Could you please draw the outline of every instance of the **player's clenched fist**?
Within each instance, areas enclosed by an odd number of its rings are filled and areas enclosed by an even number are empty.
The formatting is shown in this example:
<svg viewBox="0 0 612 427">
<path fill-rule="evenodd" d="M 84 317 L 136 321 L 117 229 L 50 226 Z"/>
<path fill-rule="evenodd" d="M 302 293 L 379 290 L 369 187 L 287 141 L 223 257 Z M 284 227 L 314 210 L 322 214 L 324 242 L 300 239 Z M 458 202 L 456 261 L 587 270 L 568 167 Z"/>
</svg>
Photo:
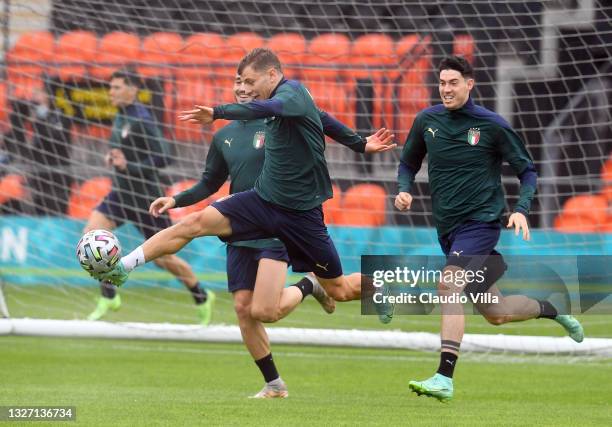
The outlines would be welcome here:
<svg viewBox="0 0 612 427">
<path fill-rule="evenodd" d="M 156 217 L 170 209 L 174 207 L 176 203 L 174 197 L 160 197 L 153 201 L 150 206 L 149 209 L 150 214 Z"/>
<path fill-rule="evenodd" d="M 412 200 L 413 199 L 410 193 L 405 192 L 401 192 L 396 196 L 395 201 L 395 206 L 398 210 L 402 211 L 409 210 L 411 206 Z"/>
</svg>

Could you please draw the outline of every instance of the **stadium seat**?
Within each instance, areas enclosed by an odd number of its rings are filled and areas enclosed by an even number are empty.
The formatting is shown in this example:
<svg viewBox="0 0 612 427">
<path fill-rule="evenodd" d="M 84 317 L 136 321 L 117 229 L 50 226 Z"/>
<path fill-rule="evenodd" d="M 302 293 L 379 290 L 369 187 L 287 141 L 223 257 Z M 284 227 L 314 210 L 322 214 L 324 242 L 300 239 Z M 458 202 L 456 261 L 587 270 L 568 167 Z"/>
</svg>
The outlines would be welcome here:
<svg viewBox="0 0 612 427">
<path fill-rule="evenodd" d="M 569 217 L 580 217 L 585 219 L 598 226 L 606 221 L 608 213 L 608 203 L 605 197 L 601 195 L 577 195 L 567 200 L 563 207 L 562 215 Z"/>
<path fill-rule="evenodd" d="M 397 42 L 396 51 L 399 61 L 400 76 L 397 90 L 399 106 L 399 114 L 395 122 L 397 141 L 404 143 L 405 139 L 417 113 L 430 105 L 430 91 L 427 87 L 427 80 L 431 67 L 431 55 L 428 38 L 421 39 L 419 35 L 413 34 L 404 37 Z"/>
<path fill-rule="evenodd" d="M 180 66 L 177 71 L 177 77 L 184 79 L 209 79 L 213 85 L 218 73 L 217 66 L 224 58 L 225 50 L 225 40 L 221 35 L 214 33 L 197 33 L 188 37 L 185 41 L 184 47 L 177 57 L 178 62 Z"/>
<path fill-rule="evenodd" d="M 47 31 L 27 32 L 20 36 L 16 43 L 7 54 L 7 75 L 9 86 L 8 94 L 10 99 L 31 99 L 34 89 L 43 87 L 42 74 L 49 72 L 49 65 L 53 58 L 55 41 L 52 34 Z"/>
<path fill-rule="evenodd" d="M 91 75 L 95 78 L 107 83 L 112 73 L 118 69 L 127 65 L 135 64 L 139 61 L 140 55 L 140 38 L 136 35 L 118 31 L 104 35 L 100 40 L 94 65 L 91 69 Z"/>
<path fill-rule="evenodd" d="M 464 57 L 470 64 L 473 64 L 476 47 L 475 41 L 471 35 L 467 34 L 463 34 L 459 35 L 456 35 L 454 40 L 453 47 L 453 54 Z"/>
<path fill-rule="evenodd" d="M 302 76 L 304 83 L 314 98 L 317 106 L 333 115 L 351 128 L 355 128 L 355 106 L 354 87 L 346 82 L 344 66 L 348 63 L 350 52 L 350 41 L 347 36 L 340 34 L 323 34 L 312 39 L 309 44 L 302 71 Z"/>
<path fill-rule="evenodd" d="M 210 80 L 205 78 L 201 79 L 180 79 L 176 81 L 176 108 L 174 112 L 174 123 L 175 139 L 187 142 L 203 142 L 203 126 L 191 123 L 182 122 L 178 118 L 178 112 L 185 110 L 192 109 L 195 105 L 207 102 L 215 97 L 216 93 L 216 88 L 212 86 Z"/>
<path fill-rule="evenodd" d="M 186 216 L 194 212 L 199 211 L 205 208 L 209 203 L 208 198 L 193 205 L 184 207 L 176 208 L 169 210 L 169 214 L 171 219 L 174 224 L 179 221 Z M 167 189 L 165 196 L 172 197 L 194 186 L 198 182 L 195 180 L 189 179 L 175 183 Z"/>
<path fill-rule="evenodd" d="M 24 181 L 24 177 L 20 175 L 14 174 L 10 174 L 0 178 L 0 204 L 3 204 L 11 200 L 20 200 L 24 198 L 25 194 Z"/>
<path fill-rule="evenodd" d="M 610 157 L 604 164 L 601 171 L 601 180 L 603 181 L 604 185 L 612 185 L 612 157 Z"/>
<path fill-rule="evenodd" d="M 75 219 L 87 219 L 93 210 L 104 198 L 111 191 L 112 185 L 112 180 L 108 177 L 95 177 L 83 182 L 80 186 L 73 185 L 68 207 L 68 216 Z"/>
<path fill-rule="evenodd" d="M 554 221 L 554 229 L 559 232 L 564 233 L 591 233 L 599 231 L 599 225 L 592 221 L 592 218 L 576 215 L 563 215 L 563 214 L 556 217 Z"/>
<path fill-rule="evenodd" d="M 5 82 L 0 82 L 0 132 L 4 132 L 9 127 L 8 118 L 7 87 Z"/>
<path fill-rule="evenodd" d="M 64 34 L 59 38 L 55 47 L 54 58 L 57 68 L 57 74 L 62 81 L 81 81 L 88 76 L 88 68 L 95 58 L 97 50 L 98 40 L 95 34 L 88 31 L 72 31 Z"/>
<path fill-rule="evenodd" d="M 168 78 L 173 75 L 173 71 L 177 68 L 174 64 L 178 61 L 178 55 L 184 45 L 182 37 L 178 33 L 164 32 L 155 32 L 144 38 L 140 54 L 140 65 L 137 70 L 143 78 L 159 77 Z"/>
<path fill-rule="evenodd" d="M 342 211 L 342 191 L 335 183 L 332 187 L 333 193 L 333 197 L 324 202 L 322 208 L 323 206 L 324 219 L 326 224 L 336 224 L 338 221 Z"/>
<path fill-rule="evenodd" d="M 394 129 L 393 116 L 393 82 L 397 77 L 397 61 L 394 42 L 390 36 L 383 34 L 368 34 L 359 37 L 354 41 L 351 50 L 351 55 L 349 78 L 356 83 L 360 79 L 366 79 L 371 80 L 374 86 L 372 120 L 372 124 L 375 129 L 382 127 Z"/>
<path fill-rule="evenodd" d="M 375 184 L 358 184 L 346 190 L 342 202 L 342 212 L 337 221 L 337 225 L 354 226 L 378 226 L 383 225 L 386 221 L 386 204 L 387 194 L 383 187 Z"/>
<path fill-rule="evenodd" d="M 304 61 L 306 53 L 306 40 L 302 35 L 295 33 L 280 33 L 271 37 L 267 43 L 267 47 L 275 52 L 278 56 L 283 66 L 283 72 L 287 78 L 297 79 L 301 79 L 301 71 Z"/>
</svg>

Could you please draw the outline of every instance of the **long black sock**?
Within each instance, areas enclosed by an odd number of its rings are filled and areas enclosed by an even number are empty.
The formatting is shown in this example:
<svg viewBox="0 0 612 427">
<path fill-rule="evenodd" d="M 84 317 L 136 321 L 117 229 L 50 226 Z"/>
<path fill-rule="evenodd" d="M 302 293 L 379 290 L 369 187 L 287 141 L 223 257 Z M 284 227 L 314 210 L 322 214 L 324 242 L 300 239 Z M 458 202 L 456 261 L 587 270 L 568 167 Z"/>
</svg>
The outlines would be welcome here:
<svg viewBox="0 0 612 427">
<path fill-rule="evenodd" d="M 540 314 L 536 317 L 539 318 L 543 318 L 554 319 L 558 314 L 557 310 L 555 308 L 551 303 L 547 301 L 537 300 L 540 306 Z"/>
<path fill-rule="evenodd" d="M 198 305 L 202 304 L 206 301 L 208 296 L 206 290 L 205 290 L 201 287 L 199 281 L 193 288 L 189 288 L 190 291 L 193 297 L 196 304 Z"/>
<path fill-rule="evenodd" d="M 440 355 L 440 362 L 439 367 L 437 373 L 445 376 L 451 378 L 453 377 L 454 370 L 458 357 L 459 356 L 453 353 L 443 351 Z"/>
<path fill-rule="evenodd" d="M 256 364 L 260 370 L 266 382 L 270 382 L 280 377 L 278 373 L 272 357 L 271 353 L 266 356 L 258 360 L 254 360 Z"/>
<path fill-rule="evenodd" d="M 116 288 L 114 285 L 109 282 L 103 281 L 100 282 L 100 287 L 101 293 L 104 298 L 112 299 L 115 297 L 116 293 Z"/>
<path fill-rule="evenodd" d="M 303 295 L 302 300 L 313 292 L 313 283 L 307 278 L 305 277 L 296 283 L 291 285 L 291 286 L 295 286 L 299 288 Z"/>
</svg>

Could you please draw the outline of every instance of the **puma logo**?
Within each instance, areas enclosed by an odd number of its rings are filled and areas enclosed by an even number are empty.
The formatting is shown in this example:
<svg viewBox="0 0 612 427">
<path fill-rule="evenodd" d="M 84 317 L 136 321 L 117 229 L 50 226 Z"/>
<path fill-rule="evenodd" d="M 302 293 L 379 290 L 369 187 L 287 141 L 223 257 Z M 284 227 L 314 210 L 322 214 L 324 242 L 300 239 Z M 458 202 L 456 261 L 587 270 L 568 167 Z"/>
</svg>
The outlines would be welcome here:
<svg viewBox="0 0 612 427">
<path fill-rule="evenodd" d="M 318 263 L 314 264 L 319 268 L 323 270 L 328 271 L 328 270 L 327 266 L 328 268 L 329 263 L 326 263 L 324 266 Z"/>
<path fill-rule="evenodd" d="M 431 127 L 427 129 L 428 130 L 426 131 L 431 133 L 433 138 L 435 138 L 435 133 L 439 130 L 437 129 L 433 130 Z"/>
<path fill-rule="evenodd" d="M 231 147 L 231 143 L 233 140 L 233 138 L 228 139 L 230 140 L 226 139 L 225 138 L 224 143 Z"/>
<path fill-rule="evenodd" d="M 449 360 L 444 360 L 452 366 L 454 365 L 454 362 Z"/>
<path fill-rule="evenodd" d="M 453 251 L 452 253 L 457 256 L 460 256 L 463 251 L 463 250 L 459 251 Z"/>
</svg>

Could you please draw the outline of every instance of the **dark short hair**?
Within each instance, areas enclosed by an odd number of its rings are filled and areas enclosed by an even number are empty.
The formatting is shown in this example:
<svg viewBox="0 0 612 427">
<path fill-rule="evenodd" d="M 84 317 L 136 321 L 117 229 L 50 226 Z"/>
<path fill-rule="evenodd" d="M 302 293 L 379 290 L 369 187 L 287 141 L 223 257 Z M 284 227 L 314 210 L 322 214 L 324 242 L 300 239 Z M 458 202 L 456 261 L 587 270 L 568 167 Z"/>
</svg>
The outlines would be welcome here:
<svg viewBox="0 0 612 427">
<path fill-rule="evenodd" d="M 469 62 L 464 58 L 460 56 L 450 56 L 443 59 L 440 63 L 438 69 L 439 72 L 450 69 L 460 72 L 464 78 L 473 78 L 473 69 Z"/>
<path fill-rule="evenodd" d="M 124 83 L 129 86 L 140 88 L 142 83 L 139 75 L 134 69 L 130 68 L 125 68 L 114 71 L 112 74 L 110 80 L 117 79 L 123 79 Z"/>
<path fill-rule="evenodd" d="M 251 66 L 256 71 L 260 71 L 273 68 L 282 73 L 282 69 L 280 61 L 276 55 L 272 50 L 264 48 L 255 48 L 242 58 L 238 66 L 237 73 L 241 74 L 247 66 Z"/>
</svg>

